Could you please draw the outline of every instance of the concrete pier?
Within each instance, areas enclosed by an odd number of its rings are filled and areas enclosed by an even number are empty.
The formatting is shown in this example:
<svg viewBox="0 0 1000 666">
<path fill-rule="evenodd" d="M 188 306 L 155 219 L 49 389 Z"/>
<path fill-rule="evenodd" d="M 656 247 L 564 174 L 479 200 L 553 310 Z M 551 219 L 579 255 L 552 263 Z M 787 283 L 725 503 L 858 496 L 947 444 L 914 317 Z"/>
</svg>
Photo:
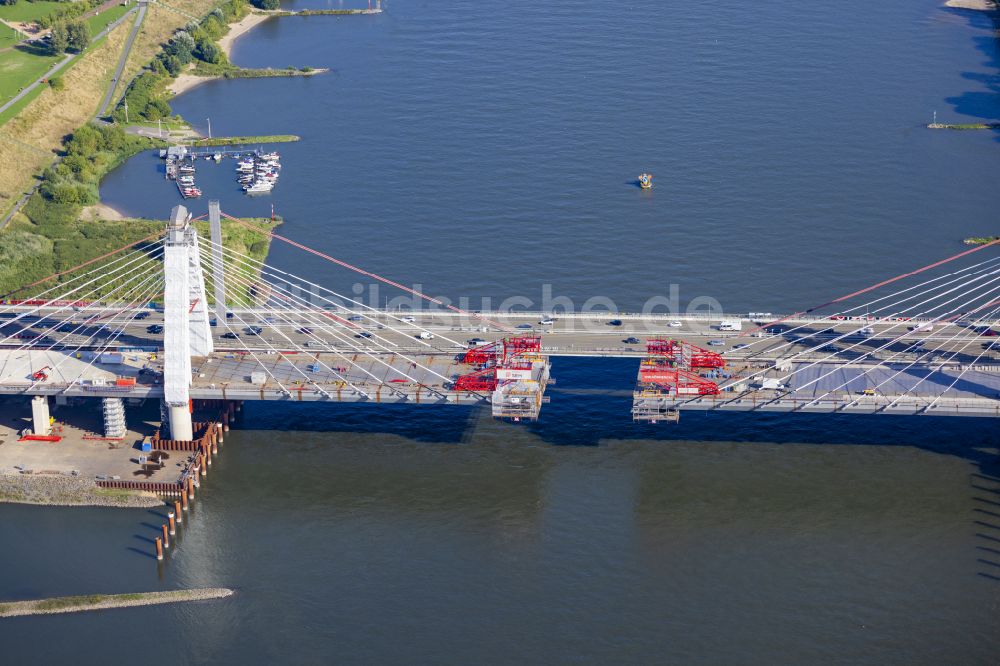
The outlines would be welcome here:
<svg viewBox="0 0 1000 666">
<path fill-rule="evenodd" d="M 33 433 L 37 435 L 49 435 L 51 431 L 48 396 L 34 396 L 31 401 L 32 413 Z"/>
</svg>

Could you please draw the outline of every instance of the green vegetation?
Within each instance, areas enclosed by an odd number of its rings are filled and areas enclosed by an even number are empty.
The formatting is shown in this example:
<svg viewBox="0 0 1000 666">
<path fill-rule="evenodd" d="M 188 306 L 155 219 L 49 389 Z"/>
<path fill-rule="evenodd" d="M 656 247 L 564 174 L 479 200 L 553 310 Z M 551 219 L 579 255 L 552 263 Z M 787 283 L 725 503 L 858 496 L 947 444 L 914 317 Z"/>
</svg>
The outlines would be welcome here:
<svg viewBox="0 0 1000 666">
<path fill-rule="evenodd" d="M 1000 123 L 976 123 L 954 124 L 933 123 L 928 125 L 929 128 L 934 129 L 968 130 L 1000 129 Z"/>
<path fill-rule="evenodd" d="M 0 25 L 0 49 L 7 48 L 21 41 L 22 37 L 15 29 L 5 25 Z"/>
<path fill-rule="evenodd" d="M 187 66 L 195 62 L 197 66 L 220 67 L 231 66 L 222 50 L 217 46 L 216 41 L 228 31 L 228 24 L 245 16 L 248 11 L 246 0 L 228 0 L 210 13 L 201 21 L 188 24 L 187 29 L 176 32 L 153 61 L 147 70 L 135 79 L 126 92 L 130 120 L 156 121 L 171 114 L 166 87 L 168 81 L 179 74 Z M 125 122 L 124 106 L 120 105 L 112 114 L 116 122 Z"/>
<path fill-rule="evenodd" d="M 103 176 L 130 156 L 161 144 L 153 139 L 128 135 L 118 127 L 97 127 L 86 125 L 75 132 L 64 144 L 65 154 L 61 161 L 43 172 L 41 185 L 22 211 L 28 222 L 19 224 L 0 237 L 0 293 L 6 293 L 51 274 L 74 266 L 132 240 L 137 241 L 155 232 L 158 227 L 152 224 L 113 222 L 92 223 L 79 221 L 82 206 L 98 202 L 97 186 Z"/>
<path fill-rule="evenodd" d="M 48 48 L 51 54 L 60 54 L 64 52 L 81 53 L 89 45 L 91 38 L 91 33 L 87 22 L 81 21 L 71 21 L 67 22 L 57 22 L 51 27 L 50 39 Z"/>
<path fill-rule="evenodd" d="M 65 84 L 64 80 L 60 77 L 54 77 L 49 80 L 49 84 L 52 89 L 57 92 L 65 89 Z"/>
<path fill-rule="evenodd" d="M 256 8 L 266 10 L 277 10 L 280 6 L 280 0 L 252 0 L 252 3 Z"/>
<path fill-rule="evenodd" d="M 268 15 L 277 16 L 300 16 L 323 15 L 353 15 L 366 13 L 369 10 L 363 9 L 306 9 L 295 11 L 280 11 L 268 12 Z"/>
<path fill-rule="evenodd" d="M 218 137 L 210 139 L 206 138 L 197 140 L 190 144 L 198 147 L 215 146 L 256 144 L 274 143 L 295 142 L 300 140 L 300 137 L 295 135 L 263 135 L 259 136 Z"/>
<path fill-rule="evenodd" d="M 85 125 L 77 130 L 64 144 L 65 156 L 61 162 L 43 173 L 40 193 L 45 200 L 60 204 L 92 204 L 98 201 L 97 187 L 102 176 L 130 156 L 160 144 L 148 138 L 129 135 L 118 127 Z"/>
<path fill-rule="evenodd" d="M 27 86 L 40 77 L 60 59 L 56 56 L 42 55 L 20 47 L 16 47 L 11 50 L 0 54 L 0 102 L 6 102 Z"/>
<path fill-rule="evenodd" d="M 974 237 L 966 238 L 963 242 L 968 245 L 984 245 L 998 241 L 1000 241 L 1000 236 L 988 236 L 986 237 Z"/>
<path fill-rule="evenodd" d="M 50 14 L 64 7 L 66 3 L 55 1 L 40 0 L 33 2 L 29 2 L 26 0 L 21 0 L 12 4 L 0 5 L 0 19 L 13 22 L 31 22 L 46 18 Z"/>
<path fill-rule="evenodd" d="M 97 7 L 101 4 L 102 0 L 75 0 L 67 2 L 60 2 L 55 10 L 50 12 L 36 20 L 39 26 L 43 28 L 53 27 L 56 23 L 63 22 L 67 22 L 80 17 L 84 14 Z"/>
<path fill-rule="evenodd" d="M 318 70 L 307 67 L 297 69 L 290 67 L 283 69 L 266 68 L 258 69 L 248 69 L 232 67 L 223 72 L 224 78 L 257 78 L 280 77 L 305 76 L 311 75 L 327 70 Z"/>
<path fill-rule="evenodd" d="M 123 16 L 132 8 L 128 6 L 119 4 L 112 7 L 92 17 L 86 19 L 86 23 L 91 33 L 95 35 L 99 33 L 109 25 Z"/>
</svg>

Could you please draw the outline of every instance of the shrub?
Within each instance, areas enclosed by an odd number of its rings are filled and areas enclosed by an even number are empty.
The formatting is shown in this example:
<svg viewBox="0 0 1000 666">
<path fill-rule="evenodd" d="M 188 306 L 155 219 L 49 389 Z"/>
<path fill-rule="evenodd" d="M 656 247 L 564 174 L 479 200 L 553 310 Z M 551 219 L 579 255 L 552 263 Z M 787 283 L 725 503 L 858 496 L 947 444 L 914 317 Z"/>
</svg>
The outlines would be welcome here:
<svg viewBox="0 0 1000 666">
<path fill-rule="evenodd" d="M 52 89 L 57 92 L 64 90 L 65 84 L 61 77 L 56 77 L 49 80 L 49 84 Z"/>
</svg>

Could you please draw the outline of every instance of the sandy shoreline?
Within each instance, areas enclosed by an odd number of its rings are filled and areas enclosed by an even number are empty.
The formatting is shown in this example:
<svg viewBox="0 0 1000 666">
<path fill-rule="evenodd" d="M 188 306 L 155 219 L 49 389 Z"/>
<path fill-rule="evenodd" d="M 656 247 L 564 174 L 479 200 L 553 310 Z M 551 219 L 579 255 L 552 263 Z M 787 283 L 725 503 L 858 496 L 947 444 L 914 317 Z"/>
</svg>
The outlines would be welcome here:
<svg viewBox="0 0 1000 666">
<path fill-rule="evenodd" d="M 99 203 L 88 206 L 81 210 L 81 219 L 88 220 L 101 220 L 120 221 L 128 218 L 116 209 L 100 201 Z"/>
<path fill-rule="evenodd" d="M 956 8 L 981 11 L 997 11 L 997 5 L 995 0 L 946 0 L 945 5 L 952 8 Z"/>
<path fill-rule="evenodd" d="M 241 20 L 231 25 L 228 33 L 218 40 L 219 46 L 227 57 L 230 57 L 233 43 L 236 39 L 260 23 L 270 18 L 268 15 L 254 12 L 249 14 Z"/>
<path fill-rule="evenodd" d="M 223 77 L 218 75 L 202 76 L 191 74 L 180 74 L 167 86 L 167 90 L 175 96 L 187 91 L 205 82 L 218 79 Z"/>
</svg>

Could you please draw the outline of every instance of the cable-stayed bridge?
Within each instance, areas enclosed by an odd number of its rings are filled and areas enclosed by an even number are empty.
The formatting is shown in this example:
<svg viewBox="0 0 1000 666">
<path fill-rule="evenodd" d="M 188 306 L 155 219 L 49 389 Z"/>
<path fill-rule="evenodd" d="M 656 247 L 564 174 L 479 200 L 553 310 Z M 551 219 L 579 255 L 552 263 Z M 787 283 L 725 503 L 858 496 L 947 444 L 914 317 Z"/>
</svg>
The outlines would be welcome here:
<svg viewBox="0 0 1000 666">
<path fill-rule="evenodd" d="M 770 315 L 468 312 L 240 219 L 228 218 L 347 270 L 385 284 L 429 305 L 427 310 L 401 311 L 378 308 L 224 246 L 219 204 L 209 202 L 209 237 L 199 236 L 185 207 L 175 207 L 164 232 L 37 283 L 36 296 L 0 302 L 0 394 L 33 396 L 35 431 L 47 427 L 49 396 L 104 399 L 105 413 L 118 415 L 123 398 L 162 400 L 172 439 L 192 439 L 191 408 L 194 399 L 399 402 L 418 404 L 489 404 L 495 417 L 520 421 L 538 418 L 550 383 L 550 356 L 620 356 L 640 359 L 631 415 L 638 421 L 675 420 L 682 409 L 1000 416 L 1000 261 L 995 244 L 974 248 L 787 316 Z"/>
</svg>

